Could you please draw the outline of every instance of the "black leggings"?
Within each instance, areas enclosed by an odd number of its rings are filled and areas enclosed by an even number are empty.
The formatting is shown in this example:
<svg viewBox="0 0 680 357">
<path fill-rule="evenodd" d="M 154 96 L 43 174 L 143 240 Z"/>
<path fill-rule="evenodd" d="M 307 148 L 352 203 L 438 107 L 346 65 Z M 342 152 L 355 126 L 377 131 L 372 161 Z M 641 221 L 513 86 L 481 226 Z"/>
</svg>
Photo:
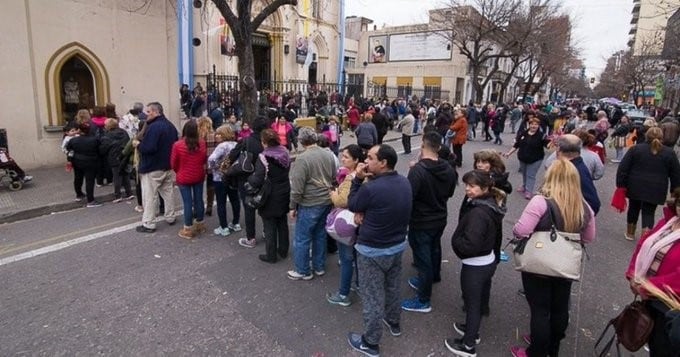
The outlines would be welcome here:
<svg viewBox="0 0 680 357">
<path fill-rule="evenodd" d="M 655 212 L 657 205 L 652 203 L 644 202 L 639 200 L 629 199 L 629 205 L 627 213 L 627 224 L 637 224 L 640 213 L 641 211 L 642 215 L 642 220 L 641 227 L 651 229 L 654 225 L 654 218 Z"/>
</svg>

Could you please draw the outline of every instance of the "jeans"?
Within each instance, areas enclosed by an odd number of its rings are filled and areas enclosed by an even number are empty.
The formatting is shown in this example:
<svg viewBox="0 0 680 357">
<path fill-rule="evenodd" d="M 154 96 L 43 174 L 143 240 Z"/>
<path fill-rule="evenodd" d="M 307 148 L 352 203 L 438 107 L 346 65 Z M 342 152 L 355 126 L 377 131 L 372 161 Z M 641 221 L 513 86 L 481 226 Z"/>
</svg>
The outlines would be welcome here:
<svg viewBox="0 0 680 357">
<path fill-rule="evenodd" d="M 358 276 L 363 310 L 364 332 L 363 337 L 368 344 L 378 345 L 382 335 L 383 327 L 381 322 L 383 318 L 391 324 L 399 324 L 401 311 L 400 304 L 400 287 L 402 264 L 401 266 L 402 252 L 392 255 L 369 258 L 357 252 L 357 258 Z"/>
<path fill-rule="evenodd" d="M 533 163 L 527 163 L 520 161 L 520 172 L 522 173 L 523 185 L 525 192 L 533 194 L 535 186 L 537 173 L 541 166 L 542 160 L 539 160 Z"/>
<path fill-rule="evenodd" d="M 146 228 L 155 229 L 155 222 L 157 199 L 160 193 L 165 205 L 164 210 L 164 215 L 166 222 L 175 222 L 174 199 L 174 191 L 173 184 L 175 181 L 175 174 L 172 170 L 164 171 L 159 171 L 140 174 L 142 189 L 142 198 L 144 210 L 142 217 L 142 223 Z"/>
<path fill-rule="evenodd" d="M 94 192 L 95 180 L 98 170 L 97 168 L 79 168 L 78 166 L 74 166 L 74 189 L 77 197 L 83 197 L 82 189 L 83 179 L 85 180 L 85 184 L 87 199 L 88 202 L 94 202 Z"/>
<path fill-rule="evenodd" d="M 266 254 L 267 258 L 271 261 L 277 261 L 277 254 L 283 258 L 287 257 L 289 246 L 289 235 L 287 217 L 284 213 L 284 216 L 272 218 L 262 218 L 264 234 L 265 234 Z"/>
<path fill-rule="evenodd" d="M 468 123 L 468 139 L 471 139 L 476 138 L 476 132 L 477 122 L 473 122 L 475 123 Z"/>
<path fill-rule="evenodd" d="M 183 205 L 183 218 L 185 227 L 191 227 L 193 224 L 194 214 L 197 222 L 202 222 L 204 218 L 204 208 L 203 193 L 204 183 L 201 182 L 193 185 L 178 185 L 181 194 Z"/>
<path fill-rule="evenodd" d="M 460 277 L 461 287 L 464 302 L 466 310 L 466 330 L 462 341 L 468 346 L 475 346 L 475 340 L 478 336 L 481 323 L 482 312 L 482 308 L 489 305 L 489 292 L 487 289 L 495 272 L 497 264 L 495 262 L 484 266 L 475 266 L 463 264 Z"/>
<path fill-rule="evenodd" d="M 623 159 L 625 152 L 626 147 L 616 147 L 615 149 L 616 153 L 616 157 L 615 160 L 620 161 Z"/>
<path fill-rule="evenodd" d="M 497 130 L 493 130 L 493 135 L 494 133 L 495 139 L 494 144 L 497 144 L 502 145 L 501 132 Z"/>
<path fill-rule="evenodd" d="M 294 255 L 295 271 L 303 275 L 309 275 L 310 271 L 310 245 L 312 252 L 312 266 L 315 271 L 325 271 L 326 249 L 326 238 L 327 234 L 325 228 L 326 218 L 331 209 L 331 205 L 318 205 L 316 206 L 299 206 L 297 212 L 297 216 L 293 247 Z"/>
<path fill-rule="evenodd" d="M 354 253 L 354 249 L 353 247 L 338 243 L 338 248 L 340 263 L 340 275 L 339 294 L 346 296 L 349 295 L 353 273 Z"/>
<path fill-rule="evenodd" d="M 436 229 L 422 230 L 410 229 L 408 233 L 408 241 L 413 253 L 414 262 L 417 267 L 420 284 L 418 291 L 418 297 L 421 302 L 430 302 L 433 282 L 440 280 L 441 264 L 442 251 L 441 250 L 441 237 L 445 227 Z"/>
<path fill-rule="evenodd" d="M 217 214 L 219 222 L 221 228 L 227 228 L 228 224 L 226 204 L 227 198 L 228 196 L 232 209 L 233 217 L 232 224 L 238 224 L 240 219 L 240 204 L 238 191 L 230 187 L 222 181 L 213 181 L 215 192 L 215 198 L 217 205 Z"/>
<path fill-rule="evenodd" d="M 564 337 L 569 321 L 569 303 L 572 281 L 565 279 L 553 277 L 545 277 L 530 273 L 522 273 L 522 282 L 528 304 L 530 308 L 530 329 L 531 343 L 527 350 L 527 354 L 532 357 L 558 356 L 560 342 Z"/>
<path fill-rule="evenodd" d="M 642 218 L 641 227 L 651 229 L 654 225 L 654 218 L 655 212 L 657 205 L 653 203 L 644 202 L 639 200 L 629 199 L 629 205 L 627 213 L 627 224 L 637 224 L 639 216 L 641 212 Z"/>
<path fill-rule="evenodd" d="M 404 150 L 404 153 L 408 154 L 411 153 L 411 137 L 410 135 L 402 134 L 402 142 Z"/>
</svg>

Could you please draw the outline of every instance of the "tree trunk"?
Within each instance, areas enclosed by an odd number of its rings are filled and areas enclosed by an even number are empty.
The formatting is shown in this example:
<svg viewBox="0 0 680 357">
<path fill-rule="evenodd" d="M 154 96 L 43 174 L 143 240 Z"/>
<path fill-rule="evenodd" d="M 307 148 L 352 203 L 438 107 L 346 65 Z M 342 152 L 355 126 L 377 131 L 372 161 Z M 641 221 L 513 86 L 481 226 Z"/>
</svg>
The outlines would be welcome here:
<svg viewBox="0 0 680 357">
<path fill-rule="evenodd" d="M 242 118 L 243 122 L 251 123 L 258 115 L 257 88 L 255 78 L 253 51 L 243 50 L 237 53 L 238 60 L 239 82 L 239 98 L 241 107 L 243 110 Z M 237 48 L 245 49 L 252 48 L 252 40 L 250 36 L 244 36 L 240 44 Z"/>
</svg>

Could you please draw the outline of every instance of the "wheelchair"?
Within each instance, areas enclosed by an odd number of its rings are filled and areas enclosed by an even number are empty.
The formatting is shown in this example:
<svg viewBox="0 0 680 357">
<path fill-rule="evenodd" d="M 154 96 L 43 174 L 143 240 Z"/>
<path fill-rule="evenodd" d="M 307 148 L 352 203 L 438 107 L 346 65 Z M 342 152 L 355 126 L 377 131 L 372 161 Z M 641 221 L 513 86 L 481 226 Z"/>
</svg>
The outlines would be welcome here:
<svg viewBox="0 0 680 357">
<path fill-rule="evenodd" d="M 8 186 L 11 191 L 17 191 L 23 189 L 23 179 L 19 177 L 18 172 L 13 168 L 15 168 L 13 160 L 10 158 L 5 148 L 0 148 L 0 183 Z"/>
</svg>

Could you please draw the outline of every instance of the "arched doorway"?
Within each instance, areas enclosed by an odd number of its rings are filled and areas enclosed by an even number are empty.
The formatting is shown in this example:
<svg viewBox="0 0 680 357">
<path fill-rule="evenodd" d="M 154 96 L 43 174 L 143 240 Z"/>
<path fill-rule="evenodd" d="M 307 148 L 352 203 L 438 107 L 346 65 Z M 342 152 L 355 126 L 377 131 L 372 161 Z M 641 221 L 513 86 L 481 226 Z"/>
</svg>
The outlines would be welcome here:
<svg viewBox="0 0 680 357">
<path fill-rule="evenodd" d="M 63 64 L 59 74 L 60 79 L 59 88 L 62 88 L 60 97 L 62 110 L 61 114 L 63 118 L 73 118 L 79 109 L 86 109 L 94 107 L 96 97 L 93 74 L 88 65 L 83 61 L 79 55 L 74 55 Z"/>
<path fill-rule="evenodd" d="M 95 106 L 102 106 L 110 101 L 110 87 L 108 74 L 101 60 L 90 50 L 78 42 L 72 42 L 61 47 L 54 53 L 47 63 L 45 71 L 45 80 L 48 121 L 46 130 L 63 125 L 67 119 L 71 119 L 71 115 L 80 108 L 91 108 Z"/>
</svg>

